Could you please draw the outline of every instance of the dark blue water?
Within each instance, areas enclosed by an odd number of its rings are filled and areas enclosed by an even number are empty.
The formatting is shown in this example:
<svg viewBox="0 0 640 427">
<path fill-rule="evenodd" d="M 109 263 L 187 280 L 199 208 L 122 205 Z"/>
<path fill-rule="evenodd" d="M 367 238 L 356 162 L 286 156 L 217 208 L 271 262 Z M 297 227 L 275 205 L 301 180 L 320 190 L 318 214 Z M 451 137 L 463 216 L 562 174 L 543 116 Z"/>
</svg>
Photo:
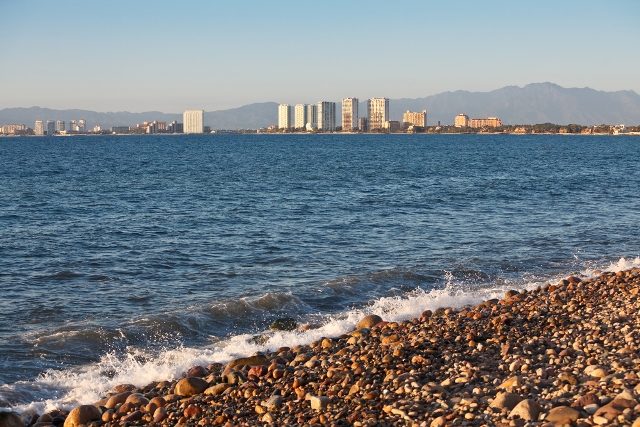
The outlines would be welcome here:
<svg viewBox="0 0 640 427">
<path fill-rule="evenodd" d="M 186 136 L 0 138 L 0 385 L 0 399 L 11 406 L 61 396 L 60 385 L 49 379 L 37 387 L 33 383 L 47 369 L 70 371 L 104 362 L 105 355 L 116 358 L 136 350 L 151 354 L 182 346 L 204 349 L 237 335 L 262 331 L 277 316 L 292 315 L 302 322 L 339 314 L 390 296 L 411 295 L 416 289 L 433 290 L 455 283 L 464 293 L 495 286 L 519 286 L 640 255 L 640 172 L 640 137 L 614 136 L 380 135 L 210 135 Z"/>
</svg>

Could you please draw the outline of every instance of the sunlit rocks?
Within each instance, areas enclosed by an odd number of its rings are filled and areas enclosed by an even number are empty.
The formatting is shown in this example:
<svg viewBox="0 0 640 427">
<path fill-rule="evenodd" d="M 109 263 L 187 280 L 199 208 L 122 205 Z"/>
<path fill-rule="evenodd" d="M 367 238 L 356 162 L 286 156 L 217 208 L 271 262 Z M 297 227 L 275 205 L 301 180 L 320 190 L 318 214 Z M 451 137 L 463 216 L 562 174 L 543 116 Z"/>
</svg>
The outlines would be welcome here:
<svg viewBox="0 0 640 427">
<path fill-rule="evenodd" d="M 64 423 L 64 427 L 80 427 L 85 425 L 93 421 L 101 420 L 101 414 L 100 410 L 96 406 L 92 405 L 80 405 L 72 410 L 68 415 Z"/>
</svg>

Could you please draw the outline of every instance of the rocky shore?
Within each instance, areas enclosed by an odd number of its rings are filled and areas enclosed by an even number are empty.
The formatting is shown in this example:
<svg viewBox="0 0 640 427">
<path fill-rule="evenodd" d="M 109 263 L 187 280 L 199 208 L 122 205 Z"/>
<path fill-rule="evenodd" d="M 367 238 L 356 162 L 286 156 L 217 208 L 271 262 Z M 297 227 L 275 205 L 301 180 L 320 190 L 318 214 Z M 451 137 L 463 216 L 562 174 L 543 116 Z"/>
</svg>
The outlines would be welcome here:
<svg viewBox="0 0 640 427">
<path fill-rule="evenodd" d="M 429 426 L 484 425 L 489 426 L 640 425 L 640 268 L 581 280 L 575 276 L 531 291 L 508 291 L 502 299 L 489 300 L 472 307 L 446 308 L 424 312 L 420 318 L 400 323 L 389 323 L 375 315 L 365 317 L 352 333 L 338 337 L 327 337 L 308 345 L 285 348 L 220 364 L 193 367 L 179 380 L 153 383 L 141 388 L 123 384 L 95 404 L 79 406 L 68 413 L 59 411 L 32 417 L 27 426 L 134 426 L 139 425 L 184 426 L 280 425 Z M 0 426 L 24 426 L 19 416 L 0 413 Z"/>
</svg>

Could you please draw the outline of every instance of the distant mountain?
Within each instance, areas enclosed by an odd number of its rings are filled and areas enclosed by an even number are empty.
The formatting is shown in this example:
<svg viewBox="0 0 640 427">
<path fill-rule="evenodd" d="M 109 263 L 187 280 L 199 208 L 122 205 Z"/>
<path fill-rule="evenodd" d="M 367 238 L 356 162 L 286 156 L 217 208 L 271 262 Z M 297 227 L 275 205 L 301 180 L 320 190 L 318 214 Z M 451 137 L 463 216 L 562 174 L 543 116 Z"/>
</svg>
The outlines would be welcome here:
<svg viewBox="0 0 640 427">
<path fill-rule="evenodd" d="M 390 101 L 390 115 L 393 120 L 400 120 L 405 110 L 418 111 L 427 109 L 429 125 L 439 121 L 443 124 L 451 124 L 456 114 L 465 113 L 471 117 L 498 116 L 506 124 L 530 124 L 550 122 L 560 124 L 572 123 L 586 125 L 609 123 L 640 124 L 640 95 L 632 91 L 605 92 L 587 88 L 565 88 L 552 83 L 534 83 L 523 87 L 509 86 L 488 92 L 475 92 L 463 91 L 445 92 L 427 97 L 394 99 Z M 0 123 L 23 123 L 33 128 L 34 120 L 62 120 L 85 119 L 89 128 L 99 123 L 103 128 L 129 125 L 155 120 L 165 121 L 182 120 L 182 115 L 178 113 L 165 113 L 154 111 L 138 113 L 122 112 L 99 112 L 84 110 L 56 110 L 38 107 L 25 108 L 8 108 L 0 110 Z M 277 102 L 251 104 L 231 109 L 205 112 L 205 124 L 214 129 L 255 129 L 277 123 Z M 366 114 L 365 103 L 360 103 L 361 114 Z M 338 103 L 337 113 L 339 117 L 341 107 Z"/>
<path fill-rule="evenodd" d="M 534 83 L 523 87 L 509 86 L 489 92 L 472 92 L 464 91 L 446 92 L 424 98 L 391 100 L 390 105 L 390 113 L 393 118 L 400 118 L 403 111 L 427 109 L 429 123 L 433 124 L 440 120 L 443 124 L 451 124 L 456 114 L 464 113 L 472 117 L 498 116 L 507 124 L 532 124 L 549 122 L 559 124 L 577 124 L 590 125 L 606 123 L 611 124 L 619 123 L 632 124 L 640 124 L 640 95 L 632 91 L 603 92 L 588 88 L 565 88 L 552 83 Z"/>
</svg>

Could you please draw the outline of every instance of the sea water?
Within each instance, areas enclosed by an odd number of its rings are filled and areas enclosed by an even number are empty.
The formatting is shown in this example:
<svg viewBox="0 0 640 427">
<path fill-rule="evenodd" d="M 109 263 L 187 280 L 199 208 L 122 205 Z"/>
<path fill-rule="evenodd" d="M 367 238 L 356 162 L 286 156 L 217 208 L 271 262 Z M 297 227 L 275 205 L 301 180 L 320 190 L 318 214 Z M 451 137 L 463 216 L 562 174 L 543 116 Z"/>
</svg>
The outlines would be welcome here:
<svg viewBox="0 0 640 427">
<path fill-rule="evenodd" d="M 0 139 L 0 407 L 41 410 L 94 402 L 117 383 L 144 385 L 156 380 L 173 379 L 192 366 L 345 333 L 366 313 L 377 313 L 389 321 L 417 317 L 424 309 L 471 304 L 512 289 L 531 288 L 570 274 L 590 275 L 600 269 L 618 270 L 640 265 L 640 136 L 380 135 L 333 135 L 86 136 Z M 299 324 L 313 325 L 307 332 L 269 332 L 269 323 L 280 317 L 294 317 Z"/>
</svg>

